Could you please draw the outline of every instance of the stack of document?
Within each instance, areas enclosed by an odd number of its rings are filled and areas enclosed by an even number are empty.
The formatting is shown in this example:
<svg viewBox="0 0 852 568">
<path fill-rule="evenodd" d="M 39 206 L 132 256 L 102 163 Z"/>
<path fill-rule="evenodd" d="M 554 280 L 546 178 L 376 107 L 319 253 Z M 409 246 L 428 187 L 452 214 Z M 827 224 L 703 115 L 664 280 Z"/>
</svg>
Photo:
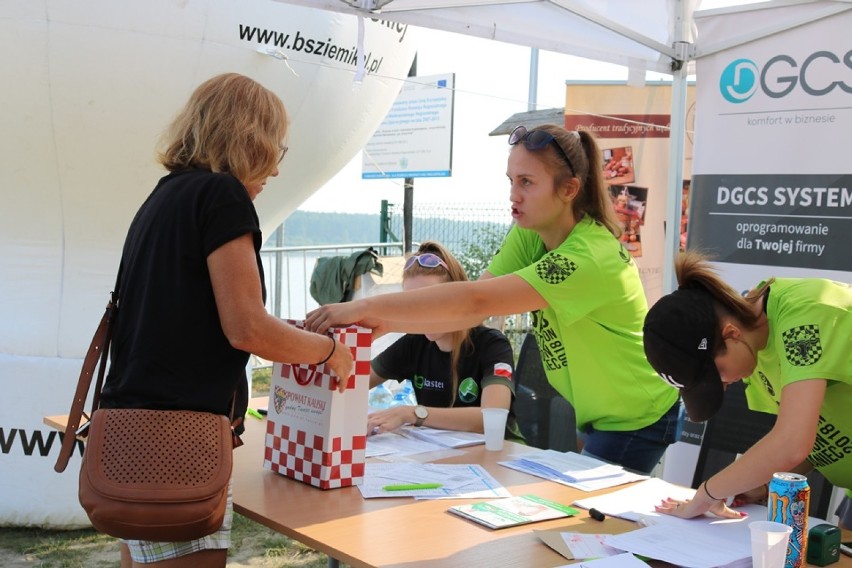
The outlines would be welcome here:
<svg viewBox="0 0 852 568">
<path fill-rule="evenodd" d="M 395 431 L 367 436 L 366 457 L 393 456 L 404 456 L 443 450 L 450 448 L 461 448 L 484 443 L 484 434 L 468 432 L 436 429 L 427 427 L 404 427 Z"/>
<path fill-rule="evenodd" d="M 507 467 L 585 491 L 593 491 L 646 479 L 649 477 L 628 472 L 620 466 L 609 464 L 600 460 L 572 452 L 560 452 L 553 450 L 541 450 L 530 454 L 524 454 L 521 458 L 509 461 L 499 462 L 503 466 Z"/>
<path fill-rule="evenodd" d="M 654 517 L 665 517 L 655 512 L 655 507 L 664 499 L 669 497 L 682 500 L 692 499 L 696 490 L 675 485 L 658 478 L 650 478 L 634 486 L 603 495 L 576 500 L 573 504 L 585 509 L 594 508 L 607 515 L 623 518 L 632 521 L 640 521 L 649 516 Z"/>
<path fill-rule="evenodd" d="M 414 497 L 420 499 L 453 498 L 478 498 L 491 499 L 512 496 L 509 492 L 479 464 L 381 463 L 368 462 L 365 467 L 365 474 L 362 484 L 357 486 L 364 498 L 387 497 Z"/>
<path fill-rule="evenodd" d="M 443 447 L 458 448 L 472 446 L 486 443 L 484 433 L 479 433 L 463 431 L 438 429 L 429 427 L 406 427 L 399 430 L 402 435 L 419 439 L 439 445 Z"/>
<path fill-rule="evenodd" d="M 646 557 L 664 561 L 686 568 L 747 568 L 752 564 L 750 533 L 748 526 L 749 519 L 724 519 L 704 517 L 686 520 L 665 515 L 666 521 L 633 531 L 607 537 L 605 541 L 606 545 Z"/>
<path fill-rule="evenodd" d="M 615 548 L 688 568 L 735 568 L 751 566 L 751 546 L 749 522 L 767 519 L 767 507 L 760 505 L 748 505 L 735 509 L 746 514 L 740 519 L 722 519 L 710 514 L 692 519 L 684 519 L 657 513 L 654 507 L 668 497 L 681 500 L 692 499 L 696 490 L 678 486 L 657 478 L 652 478 L 630 487 L 604 495 L 577 500 L 572 504 L 585 509 L 594 508 L 608 515 L 639 522 L 644 528 L 608 537 L 605 541 L 606 545 Z M 809 516 L 809 527 L 826 522 Z"/>
</svg>

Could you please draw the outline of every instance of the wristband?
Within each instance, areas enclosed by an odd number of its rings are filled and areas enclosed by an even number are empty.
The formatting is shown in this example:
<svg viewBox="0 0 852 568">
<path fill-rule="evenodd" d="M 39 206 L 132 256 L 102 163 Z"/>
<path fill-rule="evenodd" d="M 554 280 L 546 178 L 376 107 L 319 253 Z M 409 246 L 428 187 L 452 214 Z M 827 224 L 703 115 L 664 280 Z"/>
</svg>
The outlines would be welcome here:
<svg viewBox="0 0 852 568">
<path fill-rule="evenodd" d="M 702 484 L 703 486 L 704 492 L 706 493 L 708 497 L 715 501 L 721 501 L 722 499 L 715 498 L 709 491 L 707 485 L 707 481 L 709 480 L 704 480 L 706 481 Z"/>
<path fill-rule="evenodd" d="M 336 347 L 336 342 L 333 337 L 329 336 L 332 342 L 332 348 L 331 350 L 326 357 L 316 364 L 317 365 L 321 365 L 325 363 L 331 358 L 335 351 Z"/>
</svg>

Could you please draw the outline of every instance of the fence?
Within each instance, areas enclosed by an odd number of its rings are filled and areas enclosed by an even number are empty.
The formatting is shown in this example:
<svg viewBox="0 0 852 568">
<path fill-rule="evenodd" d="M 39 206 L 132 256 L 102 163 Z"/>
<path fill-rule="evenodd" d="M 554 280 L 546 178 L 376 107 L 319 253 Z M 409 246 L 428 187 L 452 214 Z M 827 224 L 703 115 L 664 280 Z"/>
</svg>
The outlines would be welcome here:
<svg viewBox="0 0 852 568">
<path fill-rule="evenodd" d="M 383 249 L 390 255 L 402 255 L 403 243 L 360 243 L 358 244 L 346 244 L 286 247 L 282 246 L 266 246 L 261 249 L 260 254 L 266 277 L 267 291 L 267 310 L 276 317 L 296 319 L 303 319 L 309 311 L 319 306 L 309 293 L 310 279 L 317 259 L 326 256 L 347 256 L 357 251 L 364 250 L 370 247 Z"/>
<path fill-rule="evenodd" d="M 483 230 L 491 230 L 504 235 L 510 226 L 512 221 L 508 206 L 504 204 L 488 203 L 446 204 L 427 203 L 415 205 L 413 210 L 412 241 L 437 240 L 449 248 L 454 254 L 470 243 L 475 242 Z M 392 235 L 397 236 L 396 240 L 402 241 L 403 227 L 402 204 L 388 204 L 388 226 Z"/>
<path fill-rule="evenodd" d="M 261 251 L 267 284 L 267 309 L 278 317 L 302 319 L 308 311 L 319 306 L 309 294 L 310 277 L 317 259 L 322 256 L 348 255 L 371 246 L 385 256 L 404 254 L 401 239 L 403 231 L 402 205 L 383 203 L 381 220 L 384 231 L 394 242 L 297 246 L 280 246 L 284 241 L 283 228 L 279 227 Z M 428 240 L 439 241 L 458 258 L 472 280 L 478 278 L 497 249 L 510 226 L 511 220 L 507 206 L 500 204 L 431 204 L 423 204 L 414 206 L 412 226 L 412 241 L 416 243 Z M 529 329 L 529 318 L 524 314 L 489 320 L 488 324 L 503 328 L 518 353 L 523 336 Z"/>
<path fill-rule="evenodd" d="M 459 260 L 471 280 L 478 278 L 496 252 L 511 224 L 511 219 L 507 206 L 493 203 L 481 204 L 422 204 L 414 207 L 412 223 L 412 241 L 436 240 L 447 247 Z M 402 205 L 383 206 L 383 212 L 388 211 L 383 221 L 387 229 L 382 233 L 401 237 L 403 230 Z"/>
</svg>

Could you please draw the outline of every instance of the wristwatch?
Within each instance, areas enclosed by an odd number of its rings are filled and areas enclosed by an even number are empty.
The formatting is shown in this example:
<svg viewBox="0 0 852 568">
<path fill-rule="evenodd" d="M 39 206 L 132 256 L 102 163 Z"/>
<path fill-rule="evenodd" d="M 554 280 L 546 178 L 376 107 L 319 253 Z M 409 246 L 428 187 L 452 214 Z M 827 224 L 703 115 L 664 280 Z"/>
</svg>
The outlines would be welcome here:
<svg viewBox="0 0 852 568">
<path fill-rule="evenodd" d="M 429 413 L 427 408 L 421 405 L 419 405 L 414 408 L 414 412 L 416 419 L 414 423 L 414 427 L 420 427 L 428 417 Z"/>
</svg>

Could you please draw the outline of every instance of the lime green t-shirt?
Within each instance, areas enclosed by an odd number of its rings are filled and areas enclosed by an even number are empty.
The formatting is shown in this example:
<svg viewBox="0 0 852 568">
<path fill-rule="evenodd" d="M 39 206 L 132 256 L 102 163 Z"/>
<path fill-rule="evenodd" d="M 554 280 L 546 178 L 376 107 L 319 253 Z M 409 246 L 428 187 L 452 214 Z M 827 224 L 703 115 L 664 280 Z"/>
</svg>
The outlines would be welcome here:
<svg viewBox="0 0 852 568">
<path fill-rule="evenodd" d="M 821 410 L 815 443 L 808 459 L 835 486 L 852 489 L 852 286 L 824 279 L 801 279 L 779 278 L 771 284 L 766 309 L 769 326 L 769 336 L 766 347 L 759 351 L 756 370 L 747 380 L 746 396 L 750 407 L 756 410 L 777 414 L 783 387 L 800 380 L 827 379 L 827 387 Z"/>
<path fill-rule="evenodd" d="M 524 279 L 548 302 L 548 307 L 532 313 L 532 324 L 548 379 L 552 386 L 574 406 L 579 429 L 590 423 L 598 430 L 621 431 L 635 430 L 651 425 L 670 409 L 678 397 L 677 391 L 660 379 L 646 360 L 642 342 L 642 330 L 647 304 L 636 265 L 619 241 L 602 225 L 587 216 L 576 225 L 567 238 L 557 249 L 547 252 L 541 239 L 535 232 L 517 227 L 512 228 L 488 268 L 489 273 L 497 276 L 513 273 Z"/>
</svg>

